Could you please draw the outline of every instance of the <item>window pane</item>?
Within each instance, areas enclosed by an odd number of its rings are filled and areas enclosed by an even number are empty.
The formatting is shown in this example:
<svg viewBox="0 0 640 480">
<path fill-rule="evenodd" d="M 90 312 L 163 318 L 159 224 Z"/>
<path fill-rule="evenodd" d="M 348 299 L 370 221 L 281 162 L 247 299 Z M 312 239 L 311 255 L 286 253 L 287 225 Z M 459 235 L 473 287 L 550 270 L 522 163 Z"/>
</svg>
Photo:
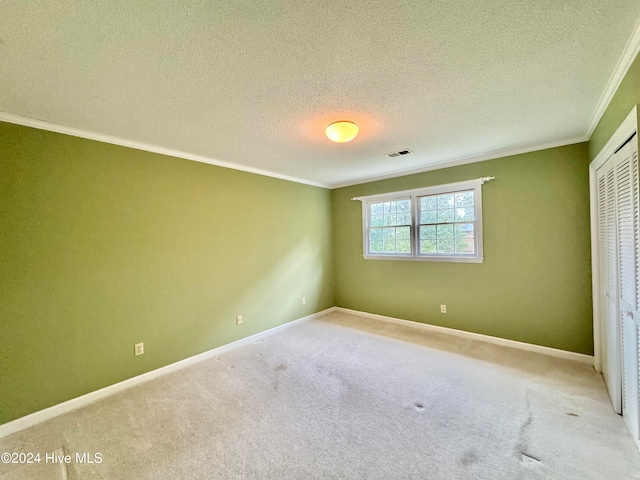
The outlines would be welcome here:
<svg viewBox="0 0 640 480">
<path fill-rule="evenodd" d="M 394 242 L 395 244 L 395 228 L 383 228 L 383 240 L 386 242 Z"/>
<path fill-rule="evenodd" d="M 421 240 L 420 243 L 420 253 L 437 253 L 436 245 L 436 241 L 434 240 Z"/>
<path fill-rule="evenodd" d="M 468 207 L 474 205 L 474 191 L 468 191 L 466 192 L 455 193 L 455 207 Z"/>
<path fill-rule="evenodd" d="M 454 210 L 452 209 L 447 209 L 443 210 L 438 210 L 438 215 L 437 217 L 438 223 L 451 222 L 455 221 L 454 220 Z"/>
<path fill-rule="evenodd" d="M 438 195 L 437 200 L 437 205 L 438 209 L 449 209 L 454 207 L 454 195 L 452 194 L 445 194 L 443 195 Z"/>
<path fill-rule="evenodd" d="M 396 251 L 395 242 L 391 243 L 385 242 L 383 244 L 383 253 L 396 253 Z"/>
<path fill-rule="evenodd" d="M 456 216 L 456 221 L 473 221 L 475 216 L 473 207 L 469 207 L 465 208 L 456 208 L 455 212 Z"/>
<path fill-rule="evenodd" d="M 387 214 L 396 213 L 396 202 L 386 202 L 382 205 L 384 205 L 384 214 Z"/>
<path fill-rule="evenodd" d="M 383 251 L 383 244 L 382 240 L 374 240 L 376 241 L 371 241 L 369 246 L 370 248 L 370 252 L 375 253 L 382 253 Z"/>
<path fill-rule="evenodd" d="M 397 224 L 400 225 L 410 225 L 411 223 L 411 215 L 412 214 L 408 213 L 397 214 Z"/>
<path fill-rule="evenodd" d="M 464 224 L 455 224 L 454 234 L 457 239 L 470 238 L 474 238 L 474 225 L 471 223 Z"/>
<path fill-rule="evenodd" d="M 382 226 L 383 224 L 383 217 L 381 216 L 373 216 L 371 217 L 370 226 L 375 227 Z"/>
<path fill-rule="evenodd" d="M 455 247 L 456 253 L 467 254 L 474 254 L 474 239 L 455 239 Z"/>
<path fill-rule="evenodd" d="M 437 218 L 437 210 L 429 210 L 425 211 L 420 212 L 420 223 L 423 224 L 432 224 L 437 223 L 438 219 Z"/>
<path fill-rule="evenodd" d="M 381 228 L 371 228 L 369 236 L 369 252 L 383 252 L 382 232 L 383 233 Z"/>
<path fill-rule="evenodd" d="M 420 209 L 423 210 L 433 210 L 437 209 L 437 201 L 435 196 L 429 196 L 427 197 L 422 197 L 420 200 Z"/>
<path fill-rule="evenodd" d="M 420 229 L 420 239 L 431 239 L 431 238 L 435 239 L 436 237 L 436 226 L 432 225 L 434 226 L 421 226 Z"/>
<path fill-rule="evenodd" d="M 393 215 L 385 215 L 384 218 L 384 225 L 387 226 L 392 226 L 396 225 L 397 219 L 395 214 L 391 214 Z"/>
<path fill-rule="evenodd" d="M 454 237 L 454 233 L 453 225 L 449 224 L 445 224 L 447 225 L 437 225 L 437 236 L 438 240 L 443 239 L 453 238 Z"/>
<path fill-rule="evenodd" d="M 398 253 L 411 253 L 411 251 L 410 240 L 402 240 L 398 239 L 397 242 L 397 249 Z"/>
<path fill-rule="evenodd" d="M 410 213 L 411 211 L 411 201 L 409 200 L 402 200 L 397 202 L 397 213 Z"/>
<path fill-rule="evenodd" d="M 437 244 L 437 252 L 440 253 L 454 253 L 453 243 L 453 239 L 438 239 Z"/>
<path fill-rule="evenodd" d="M 384 252 L 390 253 L 394 253 L 396 251 L 395 238 L 395 228 L 383 228 L 383 248 Z"/>
<path fill-rule="evenodd" d="M 396 238 L 399 240 L 410 240 L 410 227 L 400 227 L 396 228 Z"/>
<path fill-rule="evenodd" d="M 371 215 L 381 215 L 384 213 L 383 210 L 383 205 L 382 203 L 378 203 L 376 204 L 372 204 L 371 207 Z"/>
</svg>

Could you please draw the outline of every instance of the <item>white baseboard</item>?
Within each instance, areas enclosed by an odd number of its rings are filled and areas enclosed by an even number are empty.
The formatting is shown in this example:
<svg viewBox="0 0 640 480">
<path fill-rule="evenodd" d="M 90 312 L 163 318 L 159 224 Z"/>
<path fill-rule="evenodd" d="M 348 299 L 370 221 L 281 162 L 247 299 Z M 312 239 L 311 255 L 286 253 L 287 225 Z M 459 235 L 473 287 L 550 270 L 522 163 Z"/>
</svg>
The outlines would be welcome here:
<svg viewBox="0 0 640 480">
<path fill-rule="evenodd" d="M 593 356 L 582 354 L 490 336 L 396 318 L 338 307 L 332 307 L 324 310 L 222 346 L 148 372 L 33 413 L 4 424 L 0 425 L 0 439 L 58 416 L 83 407 L 138 385 L 193 365 L 254 342 L 303 322 L 323 316 L 334 311 L 356 315 L 372 319 L 404 325 L 429 331 L 443 333 L 509 347 L 576 361 L 593 366 Z"/>
<path fill-rule="evenodd" d="M 334 307 L 335 311 L 356 315 L 372 319 L 404 325 L 429 331 L 442 333 L 499 345 L 538 353 L 565 359 L 576 361 L 593 366 L 594 362 L 593 356 L 542 346 L 511 340 L 465 331 L 407 320 L 338 307 Z"/>
<path fill-rule="evenodd" d="M 326 315 L 331 312 L 335 311 L 336 307 L 332 307 L 287 323 L 213 349 L 117 383 L 72 399 L 0 425 L 0 439 L 7 436 L 63 414 L 86 406 L 90 404 L 118 393 L 122 391 L 171 373 L 185 368 L 254 342 L 260 339 L 281 331 L 303 322 Z"/>
</svg>

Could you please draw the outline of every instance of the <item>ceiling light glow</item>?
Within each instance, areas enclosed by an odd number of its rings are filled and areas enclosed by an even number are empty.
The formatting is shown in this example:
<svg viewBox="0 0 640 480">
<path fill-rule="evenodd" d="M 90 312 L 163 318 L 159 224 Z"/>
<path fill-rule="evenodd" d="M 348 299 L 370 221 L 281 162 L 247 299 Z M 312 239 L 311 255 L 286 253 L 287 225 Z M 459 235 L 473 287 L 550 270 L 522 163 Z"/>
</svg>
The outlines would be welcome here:
<svg viewBox="0 0 640 480">
<path fill-rule="evenodd" d="M 357 135 L 359 130 L 357 125 L 355 123 L 348 121 L 339 121 L 329 124 L 325 131 L 327 137 L 332 141 L 338 143 L 345 143 L 354 139 Z"/>
</svg>

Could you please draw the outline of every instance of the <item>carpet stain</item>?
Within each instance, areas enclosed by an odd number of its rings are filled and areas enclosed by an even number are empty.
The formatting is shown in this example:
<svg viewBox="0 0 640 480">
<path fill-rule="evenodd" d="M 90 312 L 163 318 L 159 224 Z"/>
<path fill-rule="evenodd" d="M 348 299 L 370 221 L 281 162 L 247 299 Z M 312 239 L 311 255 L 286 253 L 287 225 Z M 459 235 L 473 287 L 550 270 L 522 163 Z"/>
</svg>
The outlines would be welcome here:
<svg viewBox="0 0 640 480">
<path fill-rule="evenodd" d="M 285 371 L 288 367 L 284 364 L 280 364 L 276 366 L 274 370 L 277 372 Z M 273 383 L 273 387 L 276 392 L 279 388 L 279 377 L 280 376 L 276 375 Z"/>
<path fill-rule="evenodd" d="M 521 455 L 521 462 L 525 465 L 537 465 L 540 463 L 540 459 L 536 458 L 536 457 L 523 453 Z"/>
<path fill-rule="evenodd" d="M 419 403 L 415 403 L 414 405 L 417 411 L 421 411 L 425 408 L 423 404 Z"/>
<path fill-rule="evenodd" d="M 566 415 L 575 417 L 579 417 L 579 415 L 574 413 L 566 413 Z"/>
<path fill-rule="evenodd" d="M 524 436 L 528 428 L 531 424 L 533 420 L 533 416 L 531 412 L 529 410 L 528 416 L 526 420 L 523 424 L 520 429 L 520 436 Z"/>
<path fill-rule="evenodd" d="M 478 462 L 478 457 L 477 453 L 473 450 L 469 450 L 464 453 L 464 454 L 459 461 L 461 465 L 468 466 Z"/>
<path fill-rule="evenodd" d="M 529 398 L 528 394 L 525 390 L 525 398 L 527 411 L 528 413 L 527 418 L 521 426 L 519 433 L 519 440 L 518 445 L 515 450 L 516 454 L 521 454 L 528 449 L 528 443 L 527 439 L 528 435 L 528 430 L 533 421 L 533 415 Z"/>
</svg>

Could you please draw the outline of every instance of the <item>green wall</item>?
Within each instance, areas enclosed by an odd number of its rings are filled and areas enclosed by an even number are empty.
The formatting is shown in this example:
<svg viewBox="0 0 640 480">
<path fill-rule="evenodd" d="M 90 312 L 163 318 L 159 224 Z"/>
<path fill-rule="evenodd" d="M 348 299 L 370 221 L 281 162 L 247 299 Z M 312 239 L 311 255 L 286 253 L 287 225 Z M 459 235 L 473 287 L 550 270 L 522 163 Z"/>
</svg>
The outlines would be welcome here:
<svg viewBox="0 0 640 480">
<path fill-rule="evenodd" d="M 331 235 L 331 198 L 329 190 L 0 122 L 0 424 L 66 400 L 329 307 L 334 306 Z M 133 344 L 145 341 L 145 355 L 134 358 Z M 236 314 L 244 314 L 244 325 L 235 325 Z"/>
<path fill-rule="evenodd" d="M 588 145 L 582 143 L 568 146 L 337 189 L 333 191 L 333 208 L 336 287 L 337 306 L 587 354 L 593 354 L 588 173 Z M 362 235 L 361 202 L 349 200 L 355 197 L 474 179 L 484 176 L 496 176 L 495 180 L 483 185 L 483 231 L 485 260 L 482 264 L 369 260 L 362 259 Z M 439 314 L 439 304 L 447 304 L 448 314 Z"/>
<path fill-rule="evenodd" d="M 633 108 L 640 103 L 640 56 L 637 56 L 624 78 L 593 133 L 589 141 L 589 156 L 592 161 L 604 146 Z"/>
</svg>

